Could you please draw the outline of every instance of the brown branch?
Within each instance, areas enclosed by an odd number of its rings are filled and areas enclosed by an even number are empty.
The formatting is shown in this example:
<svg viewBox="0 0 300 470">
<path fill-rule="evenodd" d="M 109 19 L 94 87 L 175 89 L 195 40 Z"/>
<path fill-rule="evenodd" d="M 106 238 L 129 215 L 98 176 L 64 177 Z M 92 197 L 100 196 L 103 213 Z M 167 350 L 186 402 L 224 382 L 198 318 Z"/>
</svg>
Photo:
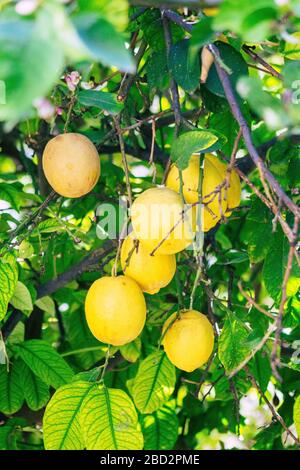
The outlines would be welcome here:
<svg viewBox="0 0 300 470">
<path fill-rule="evenodd" d="M 293 440 L 298 447 L 300 447 L 300 442 L 298 438 L 293 434 L 285 422 L 283 418 L 282 418 L 268 399 L 265 394 L 260 387 L 255 378 L 251 373 L 248 367 L 246 366 L 245 365 L 245 370 L 251 382 L 253 387 L 257 390 L 260 395 L 265 402 L 276 421 L 280 424 L 286 432 Z"/>
<path fill-rule="evenodd" d="M 254 53 L 253 47 L 247 45 L 243 45 L 242 47 L 243 51 L 247 53 L 253 60 L 255 62 L 257 62 L 265 68 L 268 73 L 277 78 L 281 80 L 283 80 L 283 78 L 282 74 L 278 72 L 268 63 L 255 52 Z"/>
<path fill-rule="evenodd" d="M 172 107 L 174 112 L 176 129 L 176 135 L 177 135 L 181 124 L 182 118 L 181 114 L 179 96 L 178 87 L 176 82 L 170 73 L 170 86 L 172 97 Z M 172 38 L 169 21 L 167 17 L 163 11 L 162 14 L 162 20 L 166 46 L 167 58 L 169 58 L 169 56 L 172 44 Z"/>
<path fill-rule="evenodd" d="M 51 192 L 43 202 L 36 210 L 36 211 L 18 225 L 18 227 L 12 231 L 8 240 L 3 243 L 4 246 L 7 245 L 0 253 L 0 257 L 12 249 L 17 246 L 24 240 L 25 240 L 28 236 L 34 229 L 40 221 L 41 216 L 45 208 L 47 208 L 50 202 L 55 199 L 58 195 L 53 189 Z M 26 229 L 28 229 L 25 235 L 24 235 L 18 240 L 12 243 L 12 240 L 18 236 L 20 232 L 22 232 Z"/>
<path fill-rule="evenodd" d="M 96 249 L 84 258 L 78 263 L 70 268 L 65 272 L 61 274 L 55 279 L 48 281 L 48 282 L 37 287 L 37 299 L 50 295 L 59 289 L 63 287 L 75 279 L 83 273 L 89 271 L 92 266 L 96 264 L 112 251 L 115 246 L 115 241 L 109 240 L 104 243 L 102 247 Z M 4 324 L 2 330 L 3 338 L 6 340 L 12 332 L 16 326 L 24 317 L 23 313 L 18 310 L 14 310 L 13 312 Z M 99 271 L 103 265 L 99 265 L 98 267 Z"/>
<path fill-rule="evenodd" d="M 238 287 L 241 293 L 253 307 L 265 315 L 273 320 L 274 320 L 274 316 L 258 304 L 251 296 L 246 293 L 242 286 L 242 284 L 240 280 L 238 283 Z"/>
<path fill-rule="evenodd" d="M 184 21 L 184 19 L 177 13 L 173 11 L 166 9 L 168 10 L 164 10 L 164 15 L 170 20 L 181 27 L 186 31 L 190 33 L 192 32 L 192 24 L 190 24 Z"/>
<path fill-rule="evenodd" d="M 119 141 L 120 149 L 121 151 L 123 168 L 125 173 L 126 186 L 127 190 L 127 195 L 130 208 L 131 208 L 133 200 L 132 198 L 132 194 L 130 180 L 129 169 L 125 148 L 124 141 L 122 135 L 122 133 L 120 127 L 120 116 L 118 116 L 114 118 L 114 120 L 115 126 Z"/>
<path fill-rule="evenodd" d="M 296 217 L 300 217 L 300 210 L 294 202 L 289 198 L 273 175 L 268 169 L 259 155 L 252 141 L 251 132 L 243 115 L 232 87 L 227 71 L 224 70 L 219 63 L 220 57 L 218 48 L 214 45 L 210 43 L 209 48 L 215 58 L 215 64 L 218 76 L 221 82 L 229 105 L 233 115 L 240 126 L 242 130 L 243 137 L 250 156 L 259 170 L 264 179 L 268 181 L 268 183 L 278 197 L 289 209 Z"/>
<path fill-rule="evenodd" d="M 229 378 L 230 379 L 236 375 L 240 370 L 242 370 L 255 355 L 256 353 L 262 349 L 270 337 L 273 332 L 274 332 L 276 328 L 275 328 L 274 324 L 272 325 L 271 325 L 266 333 L 259 343 L 258 343 L 247 357 L 232 371 L 230 373 L 228 376 Z"/>
<path fill-rule="evenodd" d="M 277 368 L 280 364 L 281 341 L 280 339 L 282 328 L 282 321 L 284 312 L 284 308 L 287 300 L 287 286 L 288 282 L 292 269 L 293 265 L 293 261 L 296 250 L 296 243 L 298 232 L 299 220 L 296 216 L 294 223 L 293 232 L 293 239 L 290 243 L 290 247 L 288 255 L 287 264 L 284 275 L 281 292 L 282 292 L 281 300 L 278 314 L 276 322 L 276 328 L 275 339 L 272 350 L 271 357 L 271 363 L 273 374 L 280 382 L 282 380 L 277 370 Z"/>
<path fill-rule="evenodd" d="M 127 98 L 129 91 L 135 80 L 137 75 L 135 74 L 125 74 L 125 75 L 121 83 L 118 94 L 117 99 L 119 102 L 123 102 Z M 138 66 L 145 52 L 147 47 L 147 43 L 144 41 L 142 41 L 140 46 L 139 49 L 134 57 L 135 59 L 136 65 L 137 70 Z"/>
</svg>

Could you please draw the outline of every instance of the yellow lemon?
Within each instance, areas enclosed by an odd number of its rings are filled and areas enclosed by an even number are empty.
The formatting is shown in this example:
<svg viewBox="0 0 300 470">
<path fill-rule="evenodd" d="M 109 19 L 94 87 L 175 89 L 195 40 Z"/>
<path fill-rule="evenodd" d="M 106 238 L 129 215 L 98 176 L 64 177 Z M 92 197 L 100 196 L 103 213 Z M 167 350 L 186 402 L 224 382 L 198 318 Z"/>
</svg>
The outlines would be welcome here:
<svg viewBox="0 0 300 470">
<path fill-rule="evenodd" d="M 208 153 L 204 160 L 204 171 L 202 183 L 202 194 L 204 205 L 202 213 L 202 230 L 205 232 L 209 230 L 217 224 L 221 217 L 220 204 L 224 214 L 227 204 L 223 196 L 224 194 L 224 190 L 221 191 L 222 196 L 220 201 L 218 194 L 214 194 L 213 192 L 224 180 L 224 173 L 218 169 L 210 158 L 207 158 Z M 193 154 L 190 159 L 188 167 L 182 172 L 183 186 L 183 193 L 185 201 L 190 204 L 195 204 L 199 199 L 198 195 L 199 179 L 199 166 L 200 160 L 198 154 Z M 166 186 L 178 192 L 180 189 L 179 170 L 174 163 L 171 167 L 166 180 Z"/>
<path fill-rule="evenodd" d="M 137 240 L 133 232 L 131 232 L 125 239 L 122 245 L 121 254 L 121 263 L 124 274 L 125 274 L 136 281 L 144 292 L 151 294 L 155 294 L 162 288 L 166 286 L 171 282 L 176 270 L 176 258 L 174 254 L 170 255 L 161 255 L 157 252 L 152 257 L 148 248 Z"/>
<path fill-rule="evenodd" d="M 227 200 L 227 208 L 225 214 L 228 218 L 231 213 L 230 209 L 234 209 L 240 205 L 241 197 L 241 185 L 239 176 L 235 170 L 233 169 L 230 174 L 229 185 L 226 198 Z M 226 173 L 227 165 L 219 160 L 217 157 L 212 154 L 206 154 L 206 158 L 210 160 L 212 164 L 216 167 L 223 176 L 223 179 L 226 178 Z M 226 191 L 224 189 L 224 196 Z"/>
<path fill-rule="evenodd" d="M 163 327 L 163 333 L 165 332 L 163 340 L 163 345 L 166 353 L 170 361 L 178 368 L 188 372 L 191 372 L 200 367 L 207 362 L 213 350 L 214 344 L 214 332 L 211 324 L 205 315 L 195 310 L 182 310 L 178 319 L 176 319 L 177 312 L 168 318 Z"/>
<path fill-rule="evenodd" d="M 65 133 L 55 137 L 48 142 L 45 148 L 42 161 L 44 173 L 49 183 L 56 192 L 64 197 L 73 198 L 80 197 L 90 192 L 96 184 L 100 175 L 100 161 L 97 149 L 91 141 L 83 135 L 76 133 Z"/>
<path fill-rule="evenodd" d="M 290 42 L 286 42 L 284 51 L 286 55 L 287 58 L 291 60 L 300 60 L 300 31 L 291 34 L 292 37 L 295 38 L 295 43 Z"/>
<path fill-rule="evenodd" d="M 193 228 L 193 215 L 192 211 L 185 207 L 178 193 L 166 187 L 155 187 L 145 191 L 137 197 L 132 206 L 131 213 L 131 217 L 133 229 L 138 239 L 150 252 L 154 252 L 160 254 L 173 254 L 184 250 L 192 241 L 194 237 Z"/>
<path fill-rule="evenodd" d="M 85 302 L 85 312 L 88 325 L 92 333 L 99 341 L 116 346 L 120 346 L 134 340 L 141 332 L 144 326 L 146 318 L 146 305 L 143 293 L 137 283 L 132 279 L 126 276 L 121 276 L 113 277 L 105 276 L 95 281 L 88 291 Z"/>
</svg>

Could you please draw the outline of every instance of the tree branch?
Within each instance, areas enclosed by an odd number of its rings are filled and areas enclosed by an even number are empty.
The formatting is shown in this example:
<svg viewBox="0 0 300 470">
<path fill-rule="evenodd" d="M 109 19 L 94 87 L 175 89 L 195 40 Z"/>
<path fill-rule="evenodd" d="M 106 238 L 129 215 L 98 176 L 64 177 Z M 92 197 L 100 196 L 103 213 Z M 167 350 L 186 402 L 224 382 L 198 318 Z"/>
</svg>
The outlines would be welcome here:
<svg viewBox="0 0 300 470">
<path fill-rule="evenodd" d="M 282 426 L 286 432 L 293 440 L 298 447 L 300 447 L 300 442 L 295 435 L 291 432 L 289 428 L 283 419 L 279 414 L 271 403 L 266 396 L 255 379 L 255 378 L 251 373 L 248 367 L 246 365 L 245 370 L 253 386 L 258 392 L 262 398 L 265 402 L 272 414 L 272 415 L 276 420 Z"/>
<path fill-rule="evenodd" d="M 37 299 L 50 295 L 75 279 L 81 274 L 90 270 L 91 266 L 99 263 L 99 261 L 109 254 L 116 245 L 115 241 L 111 240 L 106 240 L 102 247 L 96 249 L 84 258 L 78 263 L 70 268 L 65 272 L 61 274 L 55 279 L 48 281 L 48 282 L 37 287 Z M 3 339 L 6 340 L 19 322 L 25 317 L 22 312 L 18 310 L 14 310 L 13 312 L 4 324 L 2 330 Z M 99 269 L 102 267 L 99 264 Z"/>
<path fill-rule="evenodd" d="M 258 153 L 252 141 L 251 132 L 243 115 L 234 92 L 227 72 L 223 69 L 219 63 L 219 59 L 220 57 L 219 52 L 216 46 L 210 43 L 209 48 L 215 58 L 215 64 L 218 76 L 223 86 L 225 94 L 233 115 L 240 126 L 242 130 L 243 137 L 250 156 L 262 175 L 268 182 L 270 186 L 277 195 L 279 199 L 284 203 L 295 216 L 300 217 L 300 210 L 297 206 L 287 195 L 271 172 L 267 168 Z"/>
</svg>

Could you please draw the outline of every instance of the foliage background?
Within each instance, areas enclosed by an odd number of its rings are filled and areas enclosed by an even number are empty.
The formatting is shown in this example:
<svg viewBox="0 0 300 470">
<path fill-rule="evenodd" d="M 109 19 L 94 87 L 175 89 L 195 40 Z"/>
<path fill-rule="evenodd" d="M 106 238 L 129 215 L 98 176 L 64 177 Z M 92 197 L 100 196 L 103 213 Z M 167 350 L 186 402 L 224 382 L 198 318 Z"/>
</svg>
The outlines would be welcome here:
<svg viewBox="0 0 300 470">
<path fill-rule="evenodd" d="M 296 254 L 299 190 L 299 118 L 298 97 L 300 61 L 290 60 L 285 45 L 299 28 L 300 5 L 299 1 L 247 0 L 164 2 L 164 11 L 156 0 L 128 5 L 125 0 L 31 1 L 1 1 L 0 6 L 0 78 L 5 84 L 5 104 L 0 104 L 1 136 L 0 173 L 0 330 L 0 449 L 86 448 L 173 449 L 295 449 L 299 445 L 300 413 L 299 388 L 299 267 Z M 196 148 L 205 152 L 204 135 L 216 136 L 219 157 L 230 159 L 235 143 L 238 147 L 236 165 L 243 181 L 242 204 L 229 218 L 205 235 L 199 284 L 195 283 L 199 265 L 199 253 L 185 252 L 178 255 L 177 277 L 156 296 L 146 295 L 148 313 L 146 329 L 134 343 L 112 350 L 104 379 L 105 387 L 97 388 L 95 380 L 104 362 L 107 348 L 92 337 L 85 322 L 83 307 L 87 289 L 96 278 L 111 271 L 117 242 L 97 238 L 97 204 L 106 200 L 117 206 L 119 196 L 126 197 L 127 189 L 123 163 L 127 160 L 133 195 L 151 186 L 155 167 L 156 183 L 161 181 L 170 153 L 184 165 L 190 150 L 180 139 L 171 147 L 177 134 L 202 131 L 194 135 Z M 50 137 L 65 130 L 83 133 L 95 143 L 101 156 L 102 176 L 92 193 L 80 199 L 66 200 L 51 193 L 41 169 L 41 153 Z M 163 322 L 179 306 L 188 307 L 194 284 L 194 307 L 211 317 L 218 335 L 215 351 L 207 366 L 190 374 L 175 370 L 158 346 Z M 221 56 L 210 71 L 206 84 L 199 84 L 202 46 L 214 43 Z M 228 77 L 236 100 L 230 100 L 219 77 Z M 256 147 L 265 165 L 259 169 L 253 160 Z M 243 115 L 242 127 L 232 115 L 237 106 Z M 254 150 L 246 139 L 250 129 Z M 45 407 L 56 389 L 55 394 L 45 414 Z"/>
</svg>

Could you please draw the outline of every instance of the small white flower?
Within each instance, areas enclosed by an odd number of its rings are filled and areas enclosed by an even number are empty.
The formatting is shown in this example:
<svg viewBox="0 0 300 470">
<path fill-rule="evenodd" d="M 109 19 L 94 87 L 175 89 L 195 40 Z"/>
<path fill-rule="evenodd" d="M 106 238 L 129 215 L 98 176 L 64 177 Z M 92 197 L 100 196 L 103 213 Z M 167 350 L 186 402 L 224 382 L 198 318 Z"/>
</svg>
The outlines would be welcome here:
<svg viewBox="0 0 300 470">
<path fill-rule="evenodd" d="M 81 79 L 79 72 L 75 71 L 70 72 L 72 73 L 66 75 L 65 78 L 66 83 L 70 91 L 74 92 L 77 86 L 80 81 L 80 77 Z"/>
</svg>

